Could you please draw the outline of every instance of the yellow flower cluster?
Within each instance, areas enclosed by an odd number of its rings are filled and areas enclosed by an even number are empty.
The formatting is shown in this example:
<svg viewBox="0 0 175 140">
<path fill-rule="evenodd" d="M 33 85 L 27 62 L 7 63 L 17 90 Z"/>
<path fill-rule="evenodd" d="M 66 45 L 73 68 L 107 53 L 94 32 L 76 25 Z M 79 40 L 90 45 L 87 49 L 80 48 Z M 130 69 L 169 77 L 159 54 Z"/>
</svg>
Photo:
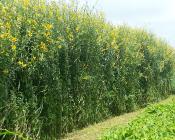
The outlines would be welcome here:
<svg viewBox="0 0 175 140">
<path fill-rule="evenodd" d="M 3 33 L 1 34 L 0 35 L 0 39 L 6 39 L 10 37 L 10 34 L 8 33 Z"/>
<path fill-rule="evenodd" d="M 18 65 L 22 68 L 26 68 L 27 67 L 27 63 L 26 65 L 23 61 L 18 61 Z"/>
<path fill-rule="evenodd" d="M 61 49 L 63 47 L 60 45 L 56 48 Z"/>
<path fill-rule="evenodd" d="M 53 25 L 51 24 L 45 24 L 44 27 L 46 30 L 51 30 L 53 27 Z"/>
<path fill-rule="evenodd" d="M 17 38 L 13 37 L 12 36 L 11 40 L 13 43 L 17 42 Z"/>
<path fill-rule="evenodd" d="M 16 49 L 16 45 L 12 45 L 11 48 L 14 52 Z"/>
<path fill-rule="evenodd" d="M 44 51 L 42 52 L 47 52 L 48 50 L 48 48 L 47 48 L 45 43 L 41 42 L 40 47 L 39 45 L 40 50 Z"/>
<path fill-rule="evenodd" d="M 27 35 L 30 37 L 32 37 L 32 35 L 33 35 L 31 31 L 27 31 Z"/>
</svg>

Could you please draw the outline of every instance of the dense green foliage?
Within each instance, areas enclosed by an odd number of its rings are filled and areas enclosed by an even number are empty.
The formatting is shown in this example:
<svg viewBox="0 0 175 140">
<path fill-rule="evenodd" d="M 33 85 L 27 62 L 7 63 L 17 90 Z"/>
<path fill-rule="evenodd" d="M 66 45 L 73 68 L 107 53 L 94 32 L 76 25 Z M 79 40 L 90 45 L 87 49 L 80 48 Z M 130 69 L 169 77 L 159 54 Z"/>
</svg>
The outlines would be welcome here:
<svg viewBox="0 0 175 140">
<path fill-rule="evenodd" d="M 12 138 L 16 139 L 25 140 L 29 140 L 29 138 L 25 138 L 22 134 L 16 132 L 12 132 L 8 130 L 5 129 L 1 129 L 0 132 L 0 139 L 2 140 L 6 139 L 4 140 L 9 139 L 14 139 Z"/>
<path fill-rule="evenodd" d="M 171 78 L 173 74 L 174 60 L 174 50 L 165 42 L 157 38 L 152 34 L 140 29 L 133 29 L 126 26 L 122 26 L 116 27 L 106 22 L 104 18 L 101 14 L 93 12 L 85 6 L 81 8 L 74 3 L 66 4 L 62 2 L 54 3 L 47 3 L 43 0 L 38 1 L 32 0 L 1 0 L 0 3 L 0 113 L 0 129 L 6 129 L 14 132 L 18 132 L 27 138 L 38 139 L 53 139 L 73 130 L 84 127 L 95 122 L 98 122 L 112 115 L 118 115 L 122 113 L 132 111 L 151 102 L 157 101 L 167 96 L 171 88 Z"/>
<path fill-rule="evenodd" d="M 173 103 L 162 105 L 157 105 L 151 106 L 146 109 L 144 113 L 135 120 L 128 124 L 128 126 L 119 128 L 118 129 L 114 129 L 110 131 L 103 136 L 102 140 L 171 140 L 175 139 L 175 102 Z"/>
</svg>

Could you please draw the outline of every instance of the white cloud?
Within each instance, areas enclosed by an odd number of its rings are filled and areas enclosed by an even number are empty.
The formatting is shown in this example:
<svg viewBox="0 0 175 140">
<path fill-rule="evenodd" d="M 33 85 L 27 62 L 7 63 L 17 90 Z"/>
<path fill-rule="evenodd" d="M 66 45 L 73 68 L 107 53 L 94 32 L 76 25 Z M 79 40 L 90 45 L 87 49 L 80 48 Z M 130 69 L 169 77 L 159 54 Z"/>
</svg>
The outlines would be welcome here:
<svg viewBox="0 0 175 140">
<path fill-rule="evenodd" d="M 104 11 L 107 20 L 112 22 L 114 24 L 120 24 L 125 23 L 131 26 L 144 27 L 152 31 L 158 35 L 163 37 L 173 45 L 175 46 L 175 38 L 174 40 L 175 32 L 175 26 L 174 28 L 175 22 L 175 0 L 76 0 L 83 4 L 87 3 L 91 6 L 90 7 L 94 6 L 98 9 Z"/>
<path fill-rule="evenodd" d="M 133 26 L 144 27 L 154 32 L 159 36 L 163 37 L 169 42 L 175 46 L 175 38 L 174 40 L 175 32 L 175 26 L 174 28 L 175 22 L 175 7 L 174 9 L 175 4 L 175 0 L 99 0 L 98 5 L 97 3 L 97 8 L 103 11 L 106 15 L 107 20 L 108 20 L 115 24 L 119 24 L 126 23 L 129 25 Z M 89 3 L 93 4 L 96 0 L 88 0 Z M 83 1 L 85 0 L 81 0 L 79 1 Z"/>
</svg>

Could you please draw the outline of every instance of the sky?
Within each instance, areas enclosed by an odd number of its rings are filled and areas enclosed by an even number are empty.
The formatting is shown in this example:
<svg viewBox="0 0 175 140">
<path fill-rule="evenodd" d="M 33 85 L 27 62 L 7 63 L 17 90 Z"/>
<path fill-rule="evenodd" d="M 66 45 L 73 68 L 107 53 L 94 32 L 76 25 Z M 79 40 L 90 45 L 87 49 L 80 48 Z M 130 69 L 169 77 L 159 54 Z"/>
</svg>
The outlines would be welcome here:
<svg viewBox="0 0 175 140">
<path fill-rule="evenodd" d="M 149 31 L 153 32 L 154 33 L 159 37 L 163 38 L 164 39 L 174 47 L 175 47 L 175 0 L 79 0 L 80 3 L 87 3 L 91 7 L 95 6 L 95 10 L 96 9 L 100 11 L 103 11 L 107 20 L 111 22 L 115 25 L 127 24 L 128 25 L 134 27 L 143 27 Z"/>
</svg>

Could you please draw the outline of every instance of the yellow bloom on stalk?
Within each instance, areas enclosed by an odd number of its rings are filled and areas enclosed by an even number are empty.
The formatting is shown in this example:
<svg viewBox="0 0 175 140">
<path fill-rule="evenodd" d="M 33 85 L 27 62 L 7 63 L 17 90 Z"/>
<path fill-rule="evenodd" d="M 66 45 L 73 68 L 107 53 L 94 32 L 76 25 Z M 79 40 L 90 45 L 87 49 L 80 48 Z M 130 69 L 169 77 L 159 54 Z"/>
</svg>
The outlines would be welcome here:
<svg viewBox="0 0 175 140">
<path fill-rule="evenodd" d="M 31 37 L 32 37 L 32 32 L 30 31 L 28 31 L 28 36 Z"/>
<path fill-rule="evenodd" d="M 38 23 L 34 20 L 32 20 L 32 24 L 36 25 Z"/>
<path fill-rule="evenodd" d="M 11 26 L 9 22 L 8 21 L 5 25 L 6 28 L 9 29 L 11 28 Z"/>
<path fill-rule="evenodd" d="M 114 28 L 111 32 L 111 36 L 114 37 L 116 36 L 116 30 Z"/>
<path fill-rule="evenodd" d="M 17 38 L 13 37 L 12 36 L 11 40 L 14 44 L 17 40 Z"/>
<path fill-rule="evenodd" d="M 44 27 L 46 30 L 51 30 L 53 27 L 53 25 L 51 24 L 45 24 Z"/>
<path fill-rule="evenodd" d="M 51 33 L 50 32 L 46 32 L 44 35 L 47 37 L 51 35 Z"/>
<path fill-rule="evenodd" d="M 70 33 L 68 36 L 68 38 L 71 42 L 73 39 L 73 34 Z"/>
<path fill-rule="evenodd" d="M 116 44 L 114 40 L 111 44 L 111 47 L 114 48 L 115 48 Z"/>
<path fill-rule="evenodd" d="M 23 61 L 18 61 L 18 65 L 22 68 L 23 68 L 27 67 L 27 63 L 26 65 Z"/>
<path fill-rule="evenodd" d="M 41 42 L 41 43 L 39 47 L 41 50 L 47 52 L 48 50 L 48 48 L 47 48 L 45 43 Z"/>
<path fill-rule="evenodd" d="M 111 36 L 113 40 L 114 42 L 116 39 L 117 34 L 115 33 L 118 31 L 114 30 L 111 32 Z"/>
<path fill-rule="evenodd" d="M 14 52 L 16 49 L 16 45 L 12 45 L 11 48 Z"/>
<path fill-rule="evenodd" d="M 4 33 L 0 35 L 1 40 L 2 39 L 9 38 L 10 34 L 8 33 Z"/>
<path fill-rule="evenodd" d="M 60 45 L 56 48 L 61 49 L 63 47 Z"/>
<path fill-rule="evenodd" d="M 1 34 L 0 37 L 0 39 L 4 39 L 4 34 Z"/>
<path fill-rule="evenodd" d="M 27 6 L 29 5 L 30 1 L 31 0 L 23 0 L 24 6 L 28 7 Z"/>
</svg>

